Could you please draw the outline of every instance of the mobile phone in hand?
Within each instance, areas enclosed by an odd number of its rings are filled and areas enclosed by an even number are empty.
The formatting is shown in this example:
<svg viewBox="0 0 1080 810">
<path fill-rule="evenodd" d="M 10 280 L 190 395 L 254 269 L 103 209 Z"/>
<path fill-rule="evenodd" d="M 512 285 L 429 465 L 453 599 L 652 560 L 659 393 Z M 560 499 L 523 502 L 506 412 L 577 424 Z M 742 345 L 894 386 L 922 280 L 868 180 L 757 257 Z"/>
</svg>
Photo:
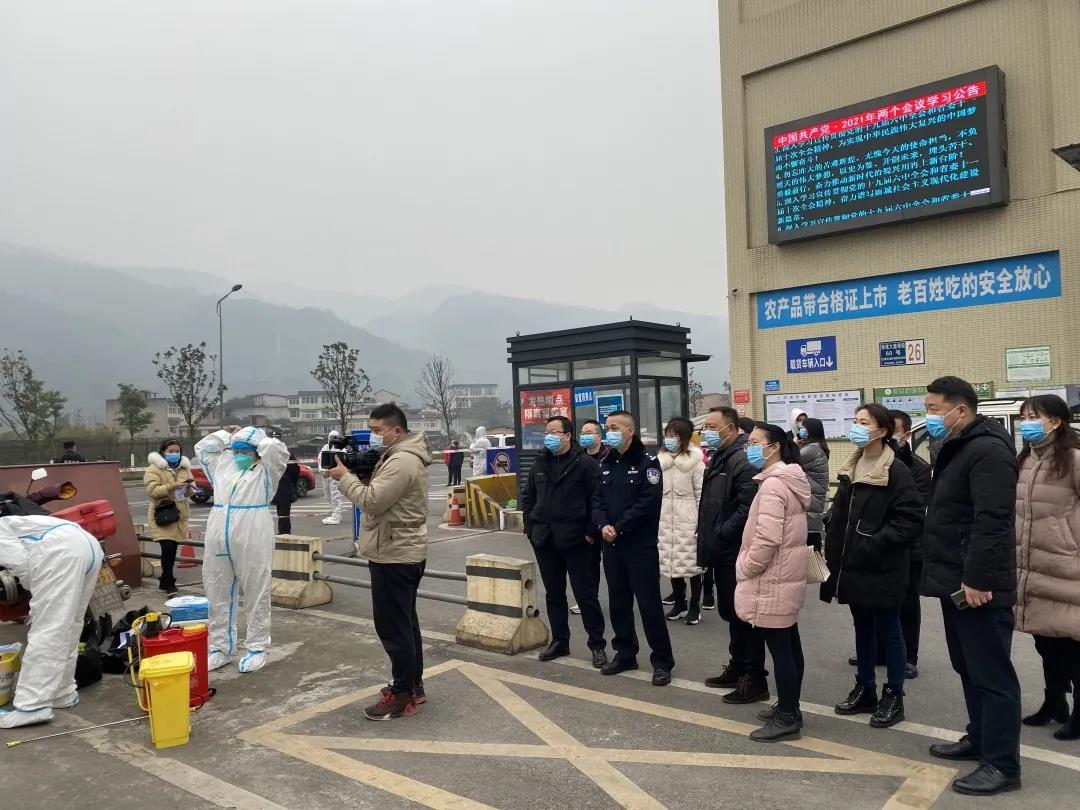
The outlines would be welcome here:
<svg viewBox="0 0 1080 810">
<path fill-rule="evenodd" d="M 970 605 L 967 601 L 964 591 L 962 587 L 961 589 L 951 594 L 951 598 L 955 606 L 960 610 L 969 609 Z"/>
</svg>

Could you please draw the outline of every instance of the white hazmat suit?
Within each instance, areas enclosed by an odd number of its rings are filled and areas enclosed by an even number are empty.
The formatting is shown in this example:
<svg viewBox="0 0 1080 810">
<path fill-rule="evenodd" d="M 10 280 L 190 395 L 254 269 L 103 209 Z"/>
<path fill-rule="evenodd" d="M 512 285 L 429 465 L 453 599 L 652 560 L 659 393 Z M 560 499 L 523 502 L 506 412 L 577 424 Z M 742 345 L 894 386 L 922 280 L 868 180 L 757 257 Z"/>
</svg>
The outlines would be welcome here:
<svg viewBox="0 0 1080 810">
<path fill-rule="evenodd" d="M 259 670 L 266 661 L 265 652 L 270 643 L 272 560 L 275 542 L 275 519 L 270 503 L 287 465 L 289 451 L 281 441 L 270 438 L 259 428 L 245 427 L 232 434 L 223 430 L 210 434 L 195 445 L 195 455 L 214 488 L 215 500 L 206 526 L 203 572 L 204 585 L 209 604 L 210 631 L 208 668 L 216 669 L 226 665 L 237 650 L 237 615 L 241 595 L 247 614 L 247 629 L 244 644 L 248 654 L 240 661 L 240 672 Z M 236 442 L 255 446 L 260 461 L 244 471 L 237 465 L 232 447 Z"/>
<path fill-rule="evenodd" d="M 32 515 L 0 517 L 0 565 L 9 569 L 31 593 L 30 610 L 31 623 L 13 703 L 15 711 L 0 712 L 0 729 L 51 721 L 54 708 L 68 708 L 77 704 L 78 697 L 74 678 L 84 615 L 97 583 L 104 556 L 99 541 L 74 523 L 49 516 Z"/>
<path fill-rule="evenodd" d="M 322 467 L 322 453 L 331 449 L 329 440 L 340 438 L 340 434 L 336 429 L 329 432 L 327 443 L 323 446 L 319 456 L 319 468 L 323 476 L 324 493 L 330 506 L 330 513 L 322 522 L 327 525 L 341 524 L 342 514 L 346 509 L 345 499 L 338 488 L 336 481 L 329 477 L 329 471 L 332 467 Z"/>
<path fill-rule="evenodd" d="M 469 451 L 472 457 L 472 473 L 473 477 L 487 474 L 487 451 L 492 447 L 491 442 L 486 436 L 486 428 L 482 426 L 478 426 L 475 432 L 475 439 L 470 446 Z"/>
</svg>

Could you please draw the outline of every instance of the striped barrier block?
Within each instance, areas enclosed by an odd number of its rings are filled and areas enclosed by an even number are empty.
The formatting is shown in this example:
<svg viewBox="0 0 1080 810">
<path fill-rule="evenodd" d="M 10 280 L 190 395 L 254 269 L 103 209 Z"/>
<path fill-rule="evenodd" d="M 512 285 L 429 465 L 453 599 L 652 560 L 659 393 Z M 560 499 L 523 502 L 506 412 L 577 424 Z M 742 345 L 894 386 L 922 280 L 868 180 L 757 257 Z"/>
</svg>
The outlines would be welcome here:
<svg viewBox="0 0 1080 810">
<path fill-rule="evenodd" d="M 536 603 L 536 565 L 531 561 L 485 554 L 467 556 L 466 564 L 467 586 L 467 609 L 456 629 L 456 641 L 460 644 L 511 655 L 546 645 L 549 640 L 549 630 L 540 618 Z"/>
<path fill-rule="evenodd" d="M 315 579 L 314 574 L 323 574 L 323 563 L 312 558 L 314 552 L 322 553 L 324 541 L 320 538 L 292 535 L 276 535 L 273 555 L 271 601 L 276 606 L 300 609 L 330 603 L 334 594 L 328 583 Z"/>
</svg>

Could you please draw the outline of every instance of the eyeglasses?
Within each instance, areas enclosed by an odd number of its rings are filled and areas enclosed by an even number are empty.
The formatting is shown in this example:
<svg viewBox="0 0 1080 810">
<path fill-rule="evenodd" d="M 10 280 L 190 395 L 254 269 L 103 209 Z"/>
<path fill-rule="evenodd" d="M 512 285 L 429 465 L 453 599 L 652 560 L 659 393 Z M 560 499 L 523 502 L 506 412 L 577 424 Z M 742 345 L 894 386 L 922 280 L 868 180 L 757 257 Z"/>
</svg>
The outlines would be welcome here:
<svg viewBox="0 0 1080 810">
<path fill-rule="evenodd" d="M 565 431 L 545 431 L 544 435 L 559 436 L 566 435 Z"/>
</svg>

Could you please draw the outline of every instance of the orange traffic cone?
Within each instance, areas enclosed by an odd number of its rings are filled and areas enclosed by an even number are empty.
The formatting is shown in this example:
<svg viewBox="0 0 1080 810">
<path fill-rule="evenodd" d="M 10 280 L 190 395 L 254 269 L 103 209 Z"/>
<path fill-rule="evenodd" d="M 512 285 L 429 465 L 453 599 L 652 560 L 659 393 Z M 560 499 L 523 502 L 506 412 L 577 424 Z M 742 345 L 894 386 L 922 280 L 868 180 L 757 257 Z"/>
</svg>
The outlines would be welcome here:
<svg viewBox="0 0 1080 810">
<path fill-rule="evenodd" d="M 455 494 L 452 498 L 451 504 L 449 526 L 461 526 L 465 524 L 462 516 L 459 500 Z"/>
<path fill-rule="evenodd" d="M 195 548 L 191 545 L 181 544 L 179 548 L 179 558 L 176 564 L 176 568 L 194 568 L 198 564 L 189 560 L 196 560 Z M 190 530 L 188 534 L 188 539 L 192 539 Z"/>
</svg>

